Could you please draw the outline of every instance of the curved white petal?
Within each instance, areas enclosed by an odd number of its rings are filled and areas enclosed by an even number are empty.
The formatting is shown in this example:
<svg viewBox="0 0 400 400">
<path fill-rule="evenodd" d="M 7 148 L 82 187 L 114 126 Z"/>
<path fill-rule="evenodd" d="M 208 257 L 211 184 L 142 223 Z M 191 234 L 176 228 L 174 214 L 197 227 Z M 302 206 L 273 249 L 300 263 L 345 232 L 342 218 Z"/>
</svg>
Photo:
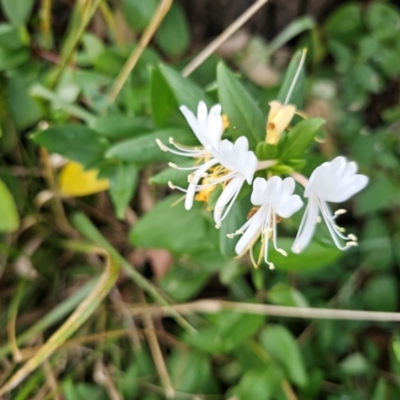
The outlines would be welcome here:
<svg viewBox="0 0 400 400">
<path fill-rule="evenodd" d="M 200 143 L 207 149 L 211 150 L 215 150 L 218 148 L 223 130 L 223 123 L 221 115 L 221 107 L 219 104 L 212 106 L 208 113 L 206 104 L 201 100 L 198 105 L 197 113 L 197 117 L 184 105 L 180 106 L 180 109 Z"/>
<path fill-rule="evenodd" d="M 213 149 L 218 149 L 223 131 L 223 122 L 221 114 L 221 104 L 217 104 L 210 108 L 207 123 L 207 131 L 209 139 Z"/>
<path fill-rule="evenodd" d="M 316 196 L 324 201 L 335 202 L 341 202 L 345 201 L 356 193 L 364 188 L 368 183 L 369 179 L 364 175 L 360 174 L 356 174 L 357 170 L 357 164 L 353 162 L 347 162 L 345 157 L 340 156 L 329 162 L 327 162 L 316 168 L 311 175 L 307 186 L 304 193 L 304 197 Z"/>
<path fill-rule="evenodd" d="M 216 158 L 219 160 L 220 164 L 230 171 L 240 174 L 244 177 L 249 184 L 251 184 L 255 172 L 257 168 L 258 162 L 257 158 L 253 152 L 248 150 L 248 141 L 246 137 L 239 137 L 234 144 L 226 139 L 220 142 L 218 151 L 214 153 Z"/>
<path fill-rule="evenodd" d="M 206 104 L 202 101 L 201 100 L 198 104 L 197 115 L 197 119 L 200 124 L 206 122 L 207 116 L 207 108 Z"/>
<path fill-rule="evenodd" d="M 243 177 L 239 176 L 235 177 L 228 183 L 219 197 L 216 203 L 214 210 L 214 220 L 218 228 L 224 218 L 225 218 L 236 199 L 243 185 L 244 181 Z M 226 205 L 228 207 L 225 211 Z"/>
<path fill-rule="evenodd" d="M 292 246 L 292 251 L 295 253 L 300 253 L 308 245 L 311 240 L 315 230 L 317 222 L 317 218 L 319 214 L 319 209 L 317 200 L 313 197 L 310 197 L 302 220 L 296 237 L 294 242 Z"/>
<path fill-rule="evenodd" d="M 264 206 L 259 209 L 247 222 L 240 230 L 241 231 L 245 230 L 242 236 L 237 243 L 235 247 L 235 251 L 238 256 L 240 256 L 246 252 L 257 240 L 259 237 L 267 215 L 268 213 L 268 207 Z"/>
<path fill-rule="evenodd" d="M 253 205 L 260 206 L 265 202 L 265 199 L 267 195 L 268 188 L 268 184 L 267 180 L 263 178 L 258 177 L 254 179 L 253 186 L 253 190 L 251 196 L 251 202 Z"/>
<path fill-rule="evenodd" d="M 276 214 L 283 218 L 288 218 L 301 209 L 303 205 L 303 202 L 299 195 L 291 195 L 290 196 L 282 197 L 282 201 L 275 205 L 274 210 Z"/>
</svg>

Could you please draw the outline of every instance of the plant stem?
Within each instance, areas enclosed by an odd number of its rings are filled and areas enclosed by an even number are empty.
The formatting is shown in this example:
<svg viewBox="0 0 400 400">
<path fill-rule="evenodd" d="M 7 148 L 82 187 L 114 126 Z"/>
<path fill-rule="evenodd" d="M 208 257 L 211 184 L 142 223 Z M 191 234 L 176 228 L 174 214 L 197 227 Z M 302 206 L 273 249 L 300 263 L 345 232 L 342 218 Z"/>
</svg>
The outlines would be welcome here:
<svg viewBox="0 0 400 400">
<path fill-rule="evenodd" d="M 161 0 L 149 24 L 146 28 L 140 39 L 138 44 L 132 52 L 116 79 L 109 93 L 110 104 L 114 102 L 119 94 L 129 75 L 137 63 L 141 55 L 145 49 L 161 23 L 172 5 L 172 0 Z"/>
<path fill-rule="evenodd" d="M 203 50 L 183 69 L 182 74 L 183 77 L 187 77 L 205 61 L 211 54 L 215 52 L 219 47 L 241 27 L 264 5 L 269 1 L 267 0 L 258 0 L 241 15 L 230 25 L 215 39 Z"/>
<path fill-rule="evenodd" d="M 69 62 L 72 56 L 74 51 L 78 44 L 87 26 L 91 20 L 100 3 L 101 0 L 94 0 L 90 7 L 89 4 L 88 10 L 84 13 L 80 23 L 71 41 L 67 41 L 65 49 L 63 49 L 62 54 L 61 63 L 57 69 L 52 83 L 53 89 L 57 84 L 65 68 Z"/>
<path fill-rule="evenodd" d="M 117 280 L 119 269 L 116 262 L 102 249 L 92 248 L 95 252 L 106 256 L 106 264 L 104 272 L 100 277 L 95 288 L 75 310 L 65 322 L 47 341 L 38 351 L 35 355 L 24 364 L 0 389 L 0 396 L 13 389 L 41 364 L 46 360 L 89 318 L 112 288 Z"/>
<path fill-rule="evenodd" d="M 171 315 L 171 309 L 182 314 L 203 313 L 208 314 L 212 314 L 227 310 L 236 312 L 263 315 L 292 318 L 313 319 L 353 320 L 391 322 L 400 322 L 400 313 L 392 312 L 378 312 L 358 310 L 334 309 L 321 308 L 278 306 L 274 305 L 258 304 L 207 299 L 184 304 L 174 305 L 170 305 L 169 308 L 154 306 L 142 307 L 139 305 L 132 305 L 130 309 L 133 316 L 147 313 L 151 315 L 164 316 Z"/>
</svg>

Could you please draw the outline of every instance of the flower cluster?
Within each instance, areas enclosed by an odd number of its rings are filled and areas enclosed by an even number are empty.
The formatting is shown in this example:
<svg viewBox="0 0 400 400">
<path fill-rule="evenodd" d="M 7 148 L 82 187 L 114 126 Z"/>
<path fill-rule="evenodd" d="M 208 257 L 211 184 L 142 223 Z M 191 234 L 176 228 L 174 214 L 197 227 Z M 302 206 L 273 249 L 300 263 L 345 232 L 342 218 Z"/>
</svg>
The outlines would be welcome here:
<svg viewBox="0 0 400 400">
<path fill-rule="evenodd" d="M 214 105 L 208 112 L 206 104 L 200 101 L 196 116 L 184 105 L 180 109 L 200 143 L 202 147 L 186 147 L 176 143 L 171 137 L 170 144 L 174 147 L 167 147 L 160 140 L 156 140 L 161 150 L 196 159 L 195 165 L 186 169 L 170 163 L 173 168 L 191 171 L 188 175 L 188 188 L 182 188 L 169 183 L 170 187 L 185 192 L 185 207 L 188 211 L 192 207 L 194 199 L 208 200 L 210 194 L 217 185 L 222 185 L 223 189 L 214 206 L 214 221 L 218 229 L 221 225 L 245 184 L 252 185 L 251 202 L 254 206 L 253 213 L 240 229 L 228 236 L 242 235 L 234 248 L 239 257 L 249 251 L 254 265 L 259 265 L 262 256 L 271 269 L 275 267 L 268 259 L 268 245 L 270 240 L 275 249 L 285 256 L 286 252 L 277 246 L 277 223 L 283 218 L 289 218 L 303 207 L 303 201 L 299 195 L 294 194 L 296 181 L 304 187 L 304 196 L 308 201 L 299 229 L 292 248 L 293 253 L 300 253 L 310 242 L 318 223 L 324 221 L 337 247 L 344 250 L 357 244 L 357 238 L 352 234 L 344 235 L 344 229 L 336 225 L 336 217 L 346 211 L 341 208 L 332 214 L 327 202 L 337 203 L 344 202 L 367 185 L 368 177 L 357 173 L 357 163 L 347 161 L 345 157 L 339 156 L 329 162 L 325 162 L 314 170 L 309 179 L 296 172 L 283 179 L 268 172 L 269 179 L 254 176 L 257 171 L 269 169 L 277 164 L 278 160 L 267 160 L 259 161 L 253 151 L 249 150 L 248 139 L 244 136 L 238 138 L 234 143 L 226 139 L 221 140 L 224 128 L 223 118 L 220 104 Z M 266 143 L 277 144 L 281 134 L 287 127 L 296 112 L 295 106 L 283 105 L 275 101 L 270 103 L 271 108 L 268 118 Z M 252 247 L 261 236 L 261 249 L 258 261 L 253 258 Z"/>
</svg>

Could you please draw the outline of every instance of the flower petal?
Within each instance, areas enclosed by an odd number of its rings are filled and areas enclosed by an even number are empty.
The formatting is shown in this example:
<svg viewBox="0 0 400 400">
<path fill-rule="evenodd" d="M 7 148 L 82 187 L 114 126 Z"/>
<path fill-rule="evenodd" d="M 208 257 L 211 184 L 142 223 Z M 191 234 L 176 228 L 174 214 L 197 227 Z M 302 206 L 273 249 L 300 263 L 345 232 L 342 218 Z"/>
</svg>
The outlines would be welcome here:
<svg viewBox="0 0 400 400">
<path fill-rule="evenodd" d="M 255 242 L 261 234 L 262 227 L 264 223 L 266 216 L 268 213 L 268 207 L 264 206 L 259 209 L 246 223 L 247 227 L 242 237 L 240 238 L 235 247 L 235 251 L 238 256 L 243 255 Z M 242 227 L 240 230 L 244 229 Z"/>
<path fill-rule="evenodd" d="M 294 242 L 292 246 L 292 251 L 295 253 L 300 253 L 308 245 L 311 240 L 315 230 L 317 222 L 317 218 L 319 214 L 319 207 L 315 197 L 310 197 L 302 220 L 299 229 L 298 233 Z"/>
<path fill-rule="evenodd" d="M 219 197 L 216 203 L 214 210 L 214 220 L 218 228 L 222 221 L 226 216 L 234 202 L 242 187 L 244 182 L 244 178 L 240 176 L 236 176 L 228 183 Z M 229 204 L 228 208 L 223 215 L 224 209 Z"/>
</svg>

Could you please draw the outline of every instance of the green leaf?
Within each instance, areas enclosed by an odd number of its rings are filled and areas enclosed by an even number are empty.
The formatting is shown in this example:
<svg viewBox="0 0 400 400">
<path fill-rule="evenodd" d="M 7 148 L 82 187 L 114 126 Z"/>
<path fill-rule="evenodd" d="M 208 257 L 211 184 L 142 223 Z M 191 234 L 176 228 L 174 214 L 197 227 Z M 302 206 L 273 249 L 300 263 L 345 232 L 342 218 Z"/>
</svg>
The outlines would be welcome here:
<svg viewBox="0 0 400 400">
<path fill-rule="evenodd" d="M 303 252 L 299 254 L 295 254 L 291 252 L 291 247 L 293 243 L 293 239 L 289 238 L 279 238 L 278 243 L 279 247 L 285 250 L 288 254 L 286 257 L 281 254 L 271 247 L 269 251 L 269 261 L 272 262 L 277 269 L 300 272 L 312 269 L 322 268 L 332 263 L 341 257 L 343 253 L 332 244 L 330 247 L 324 246 L 314 241 L 309 244 Z"/>
<path fill-rule="evenodd" d="M 395 197 L 399 192 L 398 185 L 391 181 L 388 176 L 382 173 L 377 173 L 371 180 L 368 186 L 356 197 L 356 205 L 354 209 L 357 215 L 363 215 L 390 208 Z"/>
<path fill-rule="evenodd" d="M 10 232 L 14 231 L 18 228 L 19 224 L 19 219 L 18 214 L 14 200 L 10 192 L 7 187 L 1 179 L 0 182 L 0 205 L 1 203 L 0 211 L 0 232 Z"/>
<path fill-rule="evenodd" d="M 205 354 L 197 351 L 183 351 L 178 349 L 173 351 L 168 360 L 168 369 L 171 373 L 172 386 L 178 391 L 186 393 L 204 393 L 203 389 L 206 384 L 213 379 L 209 357 Z"/>
<path fill-rule="evenodd" d="M 325 27 L 328 36 L 337 38 L 343 41 L 349 43 L 357 40 L 363 29 L 361 10 L 361 4 L 355 3 L 348 3 L 337 9 L 327 20 Z"/>
<path fill-rule="evenodd" d="M 250 211 L 252 207 L 249 197 L 246 197 L 242 199 L 235 202 L 227 216 L 224 220 L 219 231 L 219 245 L 221 253 L 226 257 L 232 257 L 236 256 L 234 249 L 236 244 L 240 238 L 240 235 L 239 235 L 231 239 L 226 236 L 235 232 L 244 224 L 246 220 L 246 216 Z"/>
<path fill-rule="evenodd" d="M 34 0 L 25 0 L 21 1 L 7 0 L 1 0 L 2 9 L 7 18 L 16 26 L 20 26 L 26 23 L 32 11 L 34 3 Z"/>
<path fill-rule="evenodd" d="M 150 120 L 144 117 L 136 117 L 134 118 L 123 115 L 108 115 L 110 116 L 98 117 L 89 122 L 89 127 L 99 134 L 112 139 L 128 138 L 151 131 L 153 126 Z"/>
<path fill-rule="evenodd" d="M 263 330 L 260 336 L 260 342 L 263 347 L 273 359 L 281 365 L 289 379 L 294 383 L 300 386 L 306 385 L 307 381 L 307 376 L 305 368 L 298 345 L 292 334 L 288 329 L 281 325 L 270 324 L 268 327 Z"/>
<path fill-rule="evenodd" d="M 152 210 L 141 218 L 133 228 L 130 233 L 130 240 L 134 245 L 146 248 L 166 248 L 174 254 L 187 254 L 206 251 L 214 248 L 216 239 L 216 232 L 207 212 L 203 209 L 203 205 L 195 202 L 191 210 L 188 211 L 184 209 L 182 202 L 178 202 L 181 197 L 180 195 L 172 195 L 162 201 Z"/>
<path fill-rule="evenodd" d="M 392 249 L 391 236 L 387 222 L 382 218 L 377 215 L 369 219 L 363 228 L 360 244 L 360 249 L 363 254 L 363 265 L 367 270 L 374 271 L 380 271 L 389 269 L 393 265 L 394 259 L 393 250 L 399 246 L 395 245 Z"/>
<path fill-rule="evenodd" d="M 139 0 L 122 0 L 124 16 L 128 24 L 135 30 L 142 30 L 146 27 L 154 13 L 156 9 L 157 5 L 157 0 L 145 0 L 147 1 Z"/>
<path fill-rule="evenodd" d="M 396 279 L 393 275 L 387 274 L 381 274 L 383 275 L 375 276 L 369 280 L 363 290 L 363 298 L 367 309 L 373 311 L 394 312 L 397 310 L 398 298 L 398 286 L 396 283 Z"/>
<path fill-rule="evenodd" d="M 265 400 L 273 399 L 276 389 L 279 388 L 282 378 L 282 374 L 279 369 L 272 365 L 271 365 L 264 369 L 258 369 L 247 371 L 242 377 L 238 385 L 235 389 L 235 393 L 240 400 L 246 400 L 250 399 Z"/>
<path fill-rule="evenodd" d="M 22 45 L 21 37 L 18 28 L 10 24 L 6 23 L 1 23 L 0 26 L 0 47 L 4 47 L 10 49 L 16 49 L 21 47 Z"/>
<path fill-rule="evenodd" d="M 9 48 L 0 47 L 0 71 L 7 71 L 18 67 L 24 64 L 29 61 L 30 55 L 27 48 L 7 49 Z"/>
<path fill-rule="evenodd" d="M 172 153 L 162 151 L 156 142 L 157 138 L 165 145 L 169 146 L 169 140 L 172 136 L 175 141 L 187 145 L 192 145 L 199 144 L 194 134 L 187 130 L 181 129 L 166 129 L 164 130 L 158 130 L 151 133 L 142 135 L 138 137 L 120 142 L 109 148 L 106 154 L 106 158 L 129 162 L 141 163 L 145 164 L 155 162 L 171 161 L 177 159 Z M 182 160 L 182 156 L 177 158 L 178 160 Z"/>
<path fill-rule="evenodd" d="M 181 187 L 188 187 L 188 175 L 190 172 L 186 170 L 180 170 L 173 168 L 169 167 L 160 172 L 154 176 L 149 179 L 150 183 L 165 186 L 167 186 L 170 181 L 175 185 Z M 193 166 L 193 161 L 179 164 L 182 167 L 189 167 Z"/>
<path fill-rule="evenodd" d="M 191 298 L 198 293 L 205 283 L 208 277 L 208 272 L 203 269 L 201 265 L 195 263 L 185 266 L 179 264 L 172 266 L 159 283 L 161 290 L 172 298 L 177 301 L 185 301 Z"/>
<path fill-rule="evenodd" d="M 272 160 L 277 158 L 278 156 L 278 147 L 274 144 L 269 144 L 265 142 L 259 142 L 257 145 L 256 150 L 255 152 L 258 159 L 259 160 Z"/>
<path fill-rule="evenodd" d="M 277 98 L 277 100 L 283 104 L 285 103 L 289 92 L 299 67 L 303 52 L 302 50 L 298 50 L 294 55 L 291 60 L 287 69 L 279 92 Z M 287 103 L 295 105 L 299 109 L 301 109 L 303 105 L 305 89 L 305 72 L 304 63 L 296 82 L 295 86 L 289 99 Z"/>
<path fill-rule="evenodd" d="M 400 15 L 398 9 L 394 6 L 390 4 L 372 3 L 367 9 L 365 20 L 367 27 L 371 30 L 373 35 L 380 40 L 384 40 L 392 38 L 398 38 L 399 33 Z"/>
<path fill-rule="evenodd" d="M 32 126 L 35 123 L 42 117 L 42 112 L 37 103 L 28 93 L 27 90 L 34 81 L 36 77 L 35 77 L 30 74 L 26 74 L 23 76 L 11 76 L 8 81 L 8 101 L 13 118 L 18 129 L 25 129 Z"/>
<path fill-rule="evenodd" d="M 165 53 L 170 56 L 178 56 L 184 53 L 188 48 L 190 40 L 189 28 L 183 11 L 180 5 L 176 3 L 173 3 L 171 8 L 167 14 L 158 30 L 156 37 L 156 42 Z"/>
<path fill-rule="evenodd" d="M 279 159 L 283 162 L 293 159 L 298 159 L 302 157 L 305 150 L 309 147 L 318 131 L 318 129 L 326 122 L 320 118 L 308 118 L 296 124 L 289 132 L 285 138 L 280 141 L 278 147 L 280 155 Z"/>
<path fill-rule="evenodd" d="M 183 78 L 180 73 L 173 69 L 165 65 L 161 64 L 159 67 L 160 72 L 171 89 L 179 105 L 185 105 L 194 112 L 197 113 L 197 108 L 199 101 L 203 101 L 209 106 L 213 105 L 213 103 L 203 90 L 188 78 Z"/>
<path fill-rule="evenodd" d="M 180 120 L 179 114 L 179 105 L 170 86 L 168 84 L 159 69 L 152 69 L 151 74 L 151 80 L 150 78 L 152 116 L 156 125 L 162 127 Z"/>
<path fill-rule="evenodd" d="M 43 131 L 33 134 L 31 137 L 35 142 L 44 147 L 50 152 L 57 153 L 70 159 L 79 162 L 85 166 L 102 157 L 107 144 L 94 132 L 90 129 L 82 125 L 74 125 L 63 125 L 55 126 Z"/>
<path fill-rule="evenodd" d="M 388 385 L 384 379 L 382 378 L 380 378 L 377 383 L 374 389 L 373 395 L 371 400 L 384 400 L 388 398 L 388 391 L 389 393 Z"/>
<path fill-rule="evenodd" d="M 128 164 L 120 163 L 116 168 L 115 172 L 110 180 L 110 194 L 113 204 L 115 208 L 117 218 L 122 219 L 124 218 L 126 208 L 132 198 L 137 185 L 138 179 L 138 172 L 137 167 L 133 164 Z"/>
<path fill-rule="evenodd" d="M 217 69 L 217 73 L 218 93 L 223 112 L 228 116 L 229 124 L 228 130 L 234 140 L 241 136 L 246 136 L 249 141 L 250 147 L 254 149 L 259 141 L 264 140 L 265 134 L 265 119 L 257 104 L 224 64 L 219 63 Z"/>
<path fill-rule="evenodd" d="M 103 389 L 97 386 L 85 383 L 78 382 L 74 382 L 69 379 L 63 382 L 62 387 L 62 391 L 64 396 L 66 400 L 84 400 L 89 398 L 92 400 L 105 400 L 106 398 Z"/>
<path fill-rule="evenodd" d="M 352 66 L 351 71 L 351 78 L 356 82 L 363 88 L 368 91 L 376 94 L 381 92 L 384 87 L 384 83 L 380 75 L 376 71 L 376 70 L 367 64 L 363 63 L 364 64 L 357 64 Z"/>
<path fill-rule="evenodd" d="M 349 355 L 340 363 L 339 367 L 341 371 L 348 375 L 352 376 L 354 375 L 365 374 L 370 368 L 367 360 L 362 354 L 358 353 L 353 354 Z"/>
<path fill-rule="evenodd" d="M 214 318 L 212 325 L 198 330 L 196 335 L 185 334 L 185 339 L 188 343 L 198 348 L 211 354 L 220 353 L 227 353 L 233 350 L 236 346 L 240 345 L 248 338 L 257 332 L 264 323 L 265 318 L 261 315 L 244 314 L 230 311 L 224 311 L 219 313 Z"/>
<path fill-rule="evenodd" d="M 295 288 L 285 283 L 281 282 L 276 284 L 268 290 L 267 294 L 267 298 L 271 303 L 279 305 L 289 306 L 308 307 L 309 305 L 305 297 Z"/>
</svg>

